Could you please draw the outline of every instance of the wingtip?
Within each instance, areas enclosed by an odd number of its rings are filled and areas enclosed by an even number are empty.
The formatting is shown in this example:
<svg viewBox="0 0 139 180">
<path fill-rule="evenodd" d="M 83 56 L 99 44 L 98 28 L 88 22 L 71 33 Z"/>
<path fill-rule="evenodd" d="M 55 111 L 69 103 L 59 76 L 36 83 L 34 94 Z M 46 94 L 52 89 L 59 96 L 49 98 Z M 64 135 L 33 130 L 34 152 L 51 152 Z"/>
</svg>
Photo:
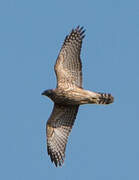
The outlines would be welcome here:
<svg viewBox="0 0 139 180">
<path fill-rule="evenodd" d="M 65 153 L 63 157 L 61 154 L 61 158 L 59 158 L 57 153 L 55 153 L 52 151 L 51 150 L 49 146 L 47 146 L 47 150 L 48 154 L 50 157 L 52 164 L 53 162 L 56 167 L 61 167 L 63 165 L 65 157 Z M 59 153 L 60 153 L 60 152 L 59 151 Z"/>
<path fill-rule="evenodd" d="M 78 25 L 75 29 L 72 29 L 72 31 L 76 31 L 79 32 L 82 38 L 82 40 L 85 36 L 86 28 L 85 30 L 84 26 L 82 26 Z"/>
</svg>

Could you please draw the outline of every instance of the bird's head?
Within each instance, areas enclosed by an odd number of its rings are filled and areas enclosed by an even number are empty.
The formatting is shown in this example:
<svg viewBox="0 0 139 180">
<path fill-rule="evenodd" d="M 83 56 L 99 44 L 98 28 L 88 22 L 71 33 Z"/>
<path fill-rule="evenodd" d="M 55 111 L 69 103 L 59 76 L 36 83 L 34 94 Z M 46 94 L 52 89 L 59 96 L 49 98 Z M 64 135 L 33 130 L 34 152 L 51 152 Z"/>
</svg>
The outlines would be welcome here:
<svg viewBox="0 0 139 180">
<path fill-rule="evenodd" d="M 50 97 L 53 95 L 53 90 L 51 89 L 47 89 L 49 90 L 44 90 L 46 91 L 42 92 L 42 95 Z"/>
</svg>

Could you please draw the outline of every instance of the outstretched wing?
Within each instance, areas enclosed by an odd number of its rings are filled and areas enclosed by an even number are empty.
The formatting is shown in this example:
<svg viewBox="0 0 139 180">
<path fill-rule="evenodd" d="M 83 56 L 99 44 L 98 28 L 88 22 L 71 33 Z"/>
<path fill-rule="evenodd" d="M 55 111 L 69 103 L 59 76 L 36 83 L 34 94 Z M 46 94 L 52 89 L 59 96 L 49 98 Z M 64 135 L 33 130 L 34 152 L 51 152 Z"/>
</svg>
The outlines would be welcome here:
<svg viewBox="0 0 139 180">
<path fill-rule="evenodd" d="M 51 115 L 49 119 L 48 120 L 46 127 L 47 137 L 47 145 L 48 155 L 50 155 L 51 161 L 55 163 L 56 167 L 57 165 L 61 166 L 64 161 L 65 155 L 65 150 L 69 134 L 71 130 L 75 120 L 78 110 L 79 106 L 75 105 L 76 106 L 64 106 L 56 104 L 54 104 L 54 107 Z"/>
<path fill-rule="evenodd" d="M 82 41 L 85 36 L 84 34 L 85 30 L 84 31 L 82 26 L 80 29 L 79 25 L 77 28 L 72 30 L 70 34 L 67 36 L 66 36 L 65 40 L 61 49 L 55 65 L 55 70 L 57 78 L 57 87 L 61 88 L 65 87 L 64 88 L 74 87 L 75 86 L 82 87 L 82 66 L 80 57 L 80 53 L 82 45 Z"/>
</svg>

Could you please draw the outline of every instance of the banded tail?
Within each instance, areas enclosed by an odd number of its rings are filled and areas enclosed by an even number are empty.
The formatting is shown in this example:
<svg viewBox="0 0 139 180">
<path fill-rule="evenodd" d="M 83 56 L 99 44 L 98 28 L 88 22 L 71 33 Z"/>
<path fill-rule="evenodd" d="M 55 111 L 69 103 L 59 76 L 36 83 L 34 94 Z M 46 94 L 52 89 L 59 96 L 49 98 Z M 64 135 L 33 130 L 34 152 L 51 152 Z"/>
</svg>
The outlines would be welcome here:
<svg viewBox="0 0 139 180">
<path fill-rule="evenodd" d="M 114 99 L 114 97 L 110 94 L 103 93 L 90 91 L 88 90 L 81 89 L 80 91 L 82 100 L 81 99 L 80 104 L 108 104 L 113 103 Z"/>
<path fill-rule="evenodd" d="M 98 95 L 96 99 L 96 104 L 108 104 L 113 103 L 114 99 L 114 98 L 111 94 L 101 93 L 97 93 Z"/>
</svg>

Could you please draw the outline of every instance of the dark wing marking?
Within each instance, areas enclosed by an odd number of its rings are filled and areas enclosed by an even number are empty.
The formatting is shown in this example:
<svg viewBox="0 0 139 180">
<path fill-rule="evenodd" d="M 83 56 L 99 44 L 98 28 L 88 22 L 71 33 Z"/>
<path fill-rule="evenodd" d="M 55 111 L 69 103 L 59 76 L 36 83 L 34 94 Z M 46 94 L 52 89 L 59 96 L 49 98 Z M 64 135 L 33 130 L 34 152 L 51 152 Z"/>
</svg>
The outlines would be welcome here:
<svg viewBox="0 0 139 180">
<path fill-rule="evenodd" d="M 75 120 L 78 111 L 78 107 L 80 107 L 76 105 L 74 106 L 63 106 L 56 104 L 55 104 L 51 115 L 49 119 L 48 120 L 46 128 L 47 136 L 47 146 L 48 154 L 50 155 L 51 161 L 55 163 L 56 167 L 57 165 L 61 166 L 64 161 L 65 155 L 65 150 L 69 134 L 71 130 Z"/>
<path fill-rule="evenodd" d="M 65 40 L 61 49 L 55 65 L 55 70 L 57 78 L 57 87 L 63 88 L 64 85 L 64 88 L 71 86 L 75 86 L 82 87 L 82 66 L 80 57 L 80 53 L 82 45 L 82 41 L 85 36 L 84 34 L 85 30 L 84 31 L 82 26 L 80 29 L 79 25 L 77 28 L 72 30 L 70 34 L 67 36 L 66 36 Z"/>
</svg>

